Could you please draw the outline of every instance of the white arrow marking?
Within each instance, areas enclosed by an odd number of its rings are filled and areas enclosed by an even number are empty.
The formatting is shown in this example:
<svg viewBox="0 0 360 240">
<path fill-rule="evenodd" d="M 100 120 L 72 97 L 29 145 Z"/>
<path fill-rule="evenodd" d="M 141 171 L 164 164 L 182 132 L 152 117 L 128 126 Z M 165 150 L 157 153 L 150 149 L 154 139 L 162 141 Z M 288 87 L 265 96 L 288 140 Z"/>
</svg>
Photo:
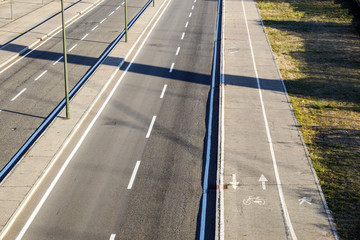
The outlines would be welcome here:
<svg viewBox="0 0 360 240">
<path fill-rule="evenodd" d="M 306 199 L 308 198 L 304 197 L 298 200 L 300 203 L 299 204 L 301 205 L 305 202 L 309 204 L 309 205 L 313 204 L 311 203 L 311 199 Z"/>
<path fill-rule="evenodd" d="M 232 188 L 237 189 L 238 186 L 236 186 L 240 183 L 236 181 L 236 174 L 232 174 L 232 182 L 229 183 L 234 187 Z"/>
<path fill-rule="evenodd" d="M 262 189 L 265 190 L 266 190 L 266 182 L 268 181 L 263 174 L 262 174 L 260 178 L 259 177 L 259 182 L 262 182 Z"/>
</svg>

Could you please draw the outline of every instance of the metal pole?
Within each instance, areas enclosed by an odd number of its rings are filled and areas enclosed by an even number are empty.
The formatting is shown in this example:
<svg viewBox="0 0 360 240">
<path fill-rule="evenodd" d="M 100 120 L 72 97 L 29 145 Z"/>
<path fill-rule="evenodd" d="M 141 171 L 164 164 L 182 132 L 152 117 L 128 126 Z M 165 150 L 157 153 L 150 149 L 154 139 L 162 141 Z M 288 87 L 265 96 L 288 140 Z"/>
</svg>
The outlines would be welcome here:
<svg viewBox="0 0 360 240">
<path fill-rule="evenodd" d="M 64 64 L 64 70 L 65 88 L 66 107 L 66 119 L 68 119 L 70 118 L 69 109 L 69 104 L 68 85 L 68 77 L 67 66 L 66 41 L 65 23 L 64 14 L 64 5 L 63 0 L 61 0 L 62 21 L 63 42 L 63 46 Z"/>
<path fill-rule="evenodd" d="M 10 2 L 11 8 L 11 20 L 13 20 L 13 0 L 11 0 L 11 4 Z"/>
<path fill-rule="evenodd" d="M 125 0 L 125 9 L 124 7 L 125 11 L 125 42 L 127 42 L 127 27 L 128 29 L 127 24 L 127 0 Z"/>
<path fill-rule="evenodd" d="M 155 5 L 155 0 L 153 0 L 153 8 Z"/>
</svg>

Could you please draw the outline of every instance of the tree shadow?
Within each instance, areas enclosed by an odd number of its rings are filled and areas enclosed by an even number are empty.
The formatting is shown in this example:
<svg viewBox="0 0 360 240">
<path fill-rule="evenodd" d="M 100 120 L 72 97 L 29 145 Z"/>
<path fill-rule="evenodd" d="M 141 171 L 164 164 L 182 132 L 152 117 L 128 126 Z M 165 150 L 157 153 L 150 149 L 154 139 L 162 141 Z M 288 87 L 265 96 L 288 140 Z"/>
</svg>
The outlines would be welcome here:
<svg viewBox="0 0 360 240">
<path fill-rule="evenodd" d="M 329 206 L 333 214 L 337 227 L 338 232 L 341 238 L 352 239 L 359 235 L 360 217 L 359 212 L 359 181 L 360 133 L 355 121 L 360 105 L 360 42 L 359 38 L 360 30 L 360 12 L 355 0 L 333 0 L 335 4 L 340 4 L 342 9 L 346 9 L 351 18 L 351 22 L 342 21 L 344 11 L 337 11 L 334 6 L 327 6 L 325 0 L 321 9 L 324 19 L 332 19 L 324 22 L 319 14 L 319 6 L 322 1 L 286 1 L 294 11 L 305 14 L 299 21 L 273 20 L 264 20 L 265 26 L 280 31 L 285 34 L 297 38 L 302 46 L 299 50 L 289 51 L 285 49 L 281 57 L 286 58 L 287 54 L 298 63 L 296 71 L 303 74 L 291 79 L 284 78 L 285 85 L 290 95 L 315 101 L 335 101 L 335 106 L 324 106 L 325 109 L 316 109 L 311 105 L 305 107 L 309 109 L 309 114 L 320 114 L 316 118 L 320 119 L 319 122 L 327 122 L 323 125 L 307 123 L 306 130 L 314 133 L 307 144 L 315 166 L 322 170 L 317 172 Z M 325 113 L 321 115 L 320 111 L 338 111 L 336 119 L 332 119 L 332 115 Z M 288 69 L 284 69 L 284 75 L 288 75 Z M 310 8 L 308 4 L 314 4 L 314 8 Z M 310 21 L 306 19 L 318 19 L 318 21 Z M 288 46 L 292 48 L 290 41 Z M 340 124 L 343 120 L 345 125 Z"/>
</svg>

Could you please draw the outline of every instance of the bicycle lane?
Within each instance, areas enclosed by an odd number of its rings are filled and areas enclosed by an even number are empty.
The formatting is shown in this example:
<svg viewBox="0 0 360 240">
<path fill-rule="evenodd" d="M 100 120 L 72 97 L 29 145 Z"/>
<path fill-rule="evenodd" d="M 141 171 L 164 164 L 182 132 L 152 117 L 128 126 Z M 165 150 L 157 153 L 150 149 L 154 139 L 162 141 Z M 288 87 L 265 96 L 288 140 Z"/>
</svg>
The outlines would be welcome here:
<svg viewBox="0 0 360 240">
<path fill-rule="evenodd" d="M 295 120 L 274 59 L 261 23 L 254 0 L 226 0 L 224 4 L 223 39 L 224 48 L 223 57 L 223 77 L 224 83 L 222 87 L 223 136 L 222 140 L 224 145 L 222 159 L 223 179 L 220 183 L 220 206 L 218 239 L 331 239 L 336 238 L 336 233 L 332 230 L 329 219 L 314 176 L 299 134 Z"/>
</svg>

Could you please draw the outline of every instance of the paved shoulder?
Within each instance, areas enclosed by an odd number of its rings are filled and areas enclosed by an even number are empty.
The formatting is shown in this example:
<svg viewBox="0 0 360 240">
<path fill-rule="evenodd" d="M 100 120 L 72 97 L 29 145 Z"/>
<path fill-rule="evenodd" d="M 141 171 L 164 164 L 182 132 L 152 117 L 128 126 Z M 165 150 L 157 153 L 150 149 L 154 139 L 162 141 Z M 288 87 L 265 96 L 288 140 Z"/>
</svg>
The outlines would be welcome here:
<svg viewBox="0 0 360 240">
<path fill-rule="evenodd" d="M 312 168 L 305 151 L 276 65 L 254 1 L 244 0 L 231 1 L 227 0 L 224 4 L 224 84 L 223 90 L 224 96 L 224 166 L 223 184 L 228 187 L 222 191 L 224 198 L 222 226 L 224 231 L 219 235 L 227 239 L 333 239 L 334 235 Z"/>
</svg>

